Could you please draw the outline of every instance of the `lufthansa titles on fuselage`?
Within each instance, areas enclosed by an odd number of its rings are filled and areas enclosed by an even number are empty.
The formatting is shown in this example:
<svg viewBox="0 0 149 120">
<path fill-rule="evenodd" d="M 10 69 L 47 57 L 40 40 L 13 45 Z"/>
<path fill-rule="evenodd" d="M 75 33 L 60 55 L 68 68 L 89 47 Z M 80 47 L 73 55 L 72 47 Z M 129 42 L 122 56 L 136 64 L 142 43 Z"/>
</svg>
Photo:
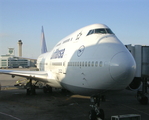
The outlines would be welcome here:
<svg viewBox="0 0 149 120">
<path fill-rule="evenodd" d="M 64 52 L 65 52 L 65 48 L 60 50 L 58 49 L 52 54 L 51 59 L 56 59 L 63 58 Z"/>
</svg>

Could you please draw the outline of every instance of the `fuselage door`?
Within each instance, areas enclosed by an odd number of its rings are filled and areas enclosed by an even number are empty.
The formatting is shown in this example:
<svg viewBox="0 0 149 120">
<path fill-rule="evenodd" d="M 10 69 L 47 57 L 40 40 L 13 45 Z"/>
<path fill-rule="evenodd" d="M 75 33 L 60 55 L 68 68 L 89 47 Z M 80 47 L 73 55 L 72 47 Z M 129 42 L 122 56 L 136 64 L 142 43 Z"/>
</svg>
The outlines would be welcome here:
<svg viewBox="0 0 149 120">
<path fill-rule="evenodd" d="M 67 67 L 67 54 L 64 55 L 62 66 L 63 68 L 63 74 L 66 74 L 67 69 L 66 71 Z"/>
</svg>

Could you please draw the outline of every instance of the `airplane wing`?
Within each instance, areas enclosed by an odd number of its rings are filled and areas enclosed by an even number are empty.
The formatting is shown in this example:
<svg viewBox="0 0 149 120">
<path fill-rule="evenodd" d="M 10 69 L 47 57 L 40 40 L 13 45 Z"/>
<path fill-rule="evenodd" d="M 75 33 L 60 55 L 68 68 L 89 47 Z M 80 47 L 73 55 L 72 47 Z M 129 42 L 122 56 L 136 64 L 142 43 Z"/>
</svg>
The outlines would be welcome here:
<svg viewBox="0 0 149 120">
<path fill-rule="evenodd" d="M 12 77 L 18 76 L 28 78 L 26 79 L 30 79 L 43 82 L 49 82 L 49 80 L 56 80 L 56 79 L 55 75 L 51 72 L 41 71 L 23 71 L 9 70 L 2 70 L 4 69 L 0 70 L 0 74 L 3 74 L 12 75 Z"/>
</svg>

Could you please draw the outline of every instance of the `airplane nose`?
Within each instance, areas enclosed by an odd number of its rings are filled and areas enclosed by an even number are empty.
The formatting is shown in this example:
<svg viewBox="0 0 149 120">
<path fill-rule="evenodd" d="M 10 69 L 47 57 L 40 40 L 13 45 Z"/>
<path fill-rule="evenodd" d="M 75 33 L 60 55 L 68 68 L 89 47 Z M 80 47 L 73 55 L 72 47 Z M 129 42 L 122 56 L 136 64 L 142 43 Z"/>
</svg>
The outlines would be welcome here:
<svg viewBox="0 0 149 120">
<path fill-rule="evenodd" d="M 131 84 L 129 83 L 133 80 L 135 72 L 136 66 L 136 64 L 132 56 L 127 52 L 120 52 L 116 54 L 112 57 L 110 64 L 110 74 L 112 78 L 115 82 L 119 82 L 123 84 Z"/>
</svg>

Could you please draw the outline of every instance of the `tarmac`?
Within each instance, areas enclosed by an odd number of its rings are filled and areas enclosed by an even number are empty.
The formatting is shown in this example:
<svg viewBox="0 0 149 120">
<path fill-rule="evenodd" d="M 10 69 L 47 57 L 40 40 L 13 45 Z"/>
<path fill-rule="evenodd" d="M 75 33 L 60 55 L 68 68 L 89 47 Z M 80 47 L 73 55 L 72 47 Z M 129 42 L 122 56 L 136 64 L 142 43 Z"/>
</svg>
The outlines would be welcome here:
<svg viewBox="0 0 149 120">
<path fill-rule="evenodd" d="M 90 97 L 88 96 L 82 96 L 73 94 L 69 92 L 63 93 L 59 90 L 54 88 L 52 93 L 50 93 L 44 94 L 41 88 L 36 90 L 37 95 L 26 95 L 26 89 L 14 87 L 14 84 L 16 84 L 16 80 L 23 79 L 19 77 L 11 78 L 11 76 L 0 74 L 1 91 L 0 92 L 0 120 L 54 120 L 88 120 L 88 114 L 91 109 L 90 104 Z M 112 94 L 106 96 L 106 100 L 105 102 L 101 102 L 101 108 L 104 109 L 105 115 L 105 120 L 111 120 L 111 116 L 115 115 L 136 114 L 140 114 L 142 119 L 140 120 L 149 120 L 149 105 L 141 105 L 137 100 L 136 95 L 136 91 L 133 91 L 126 90 Z"/>
</svg>

